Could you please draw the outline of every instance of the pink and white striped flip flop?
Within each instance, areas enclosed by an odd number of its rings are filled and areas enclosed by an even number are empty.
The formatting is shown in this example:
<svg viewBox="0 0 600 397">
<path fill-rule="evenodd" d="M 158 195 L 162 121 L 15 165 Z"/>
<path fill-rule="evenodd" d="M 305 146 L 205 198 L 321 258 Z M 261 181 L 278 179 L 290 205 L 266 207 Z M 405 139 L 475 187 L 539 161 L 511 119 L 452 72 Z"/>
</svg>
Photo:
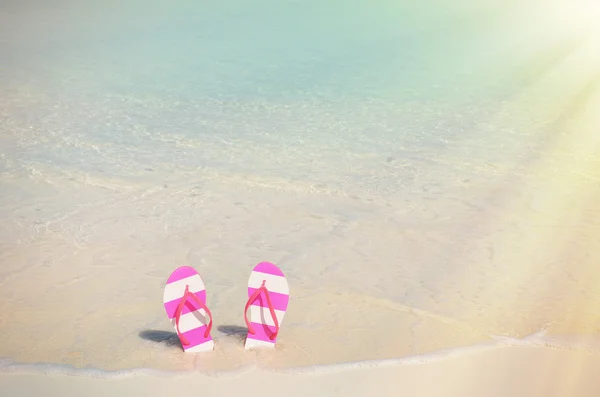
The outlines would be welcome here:
<svg viewBox="0 0 600 397">
<path fill-rule="evenodd" d="M 194 268 L 187 266 L 182 266 L 173 271 L 167 281 L 164 291 L 163 299 L 166 312 L 181 342 L 184 352 L 201 352 L 214 350 L 214 343 L 210 334 L 212 326 L 212 316 L 206 304 L 206 291 L 202 278 Z"/>
<path fill-rule="evenodd" d="M 283 273 L 276 265 L 269 262 L 261 262 L 255 266 L 250 276 L 248 284 L 248 294 L 249 298 L 246 305 L 244 314 L 248 332 L 244 348 L 249 349 L 257 347 L 274 347 L 279 330 L 289 302 L 289 287 L 286 279 Z M 250 309 L 250 318 L 247 317 L 248 309 Z"/>
</svg>

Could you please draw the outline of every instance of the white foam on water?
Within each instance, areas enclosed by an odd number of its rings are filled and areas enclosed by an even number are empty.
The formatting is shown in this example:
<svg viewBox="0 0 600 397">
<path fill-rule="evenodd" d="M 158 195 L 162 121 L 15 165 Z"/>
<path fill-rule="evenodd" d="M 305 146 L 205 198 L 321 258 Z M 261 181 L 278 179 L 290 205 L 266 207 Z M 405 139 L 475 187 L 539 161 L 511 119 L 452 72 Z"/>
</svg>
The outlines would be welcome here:
<svg viewBox="0 0 600 397">
<path fill-rule="evenodd" d="M 559 339 L 555 338 L 546 338 L 544 330 L 524 338 L 496 337 L 494 341 L 466 346 L 443 349 L 429 353 L 390 359 L 378 360 L 368 360 L 321 365 L 288 368 L 281 370 L 260 368 L 272 372 L 293 375 L 322 374 L 368 368 L 377 368 L 404 365 L 422 365 L 435 362 L 439 362 L 463 356 L 481 353 L 492 350 L 503 349 L 517 346 L 526 347 L 533 347 L 540 346 L 568 350 L 579 350 L 600 355 L 600 339 L 595 337 L 593 341 L 573 343 L 572 339 L 580 339 L 576 336 Z M 110 371 L 94 368 L 75 368 L 69 365 L 49 364 L 26 364 L 18 363 L 3 358 L 0 362 L 0 373 L 38 374 L 87 377 L 99 379 L 119 379 L 142 376 L 148 376 L 166 378 L 176 378 L 194 376 L 200 372 L 205 376 L 221 378 L 226 377 L 236 377 L 246 372 L 260 369 L 255 365 L 249 365 L 241 369 L 228 371 L 200 371 L 196 370 L 180 371 L 168 371 L 149 368 L 133 368 L 122 370 Z"/>
</svg>

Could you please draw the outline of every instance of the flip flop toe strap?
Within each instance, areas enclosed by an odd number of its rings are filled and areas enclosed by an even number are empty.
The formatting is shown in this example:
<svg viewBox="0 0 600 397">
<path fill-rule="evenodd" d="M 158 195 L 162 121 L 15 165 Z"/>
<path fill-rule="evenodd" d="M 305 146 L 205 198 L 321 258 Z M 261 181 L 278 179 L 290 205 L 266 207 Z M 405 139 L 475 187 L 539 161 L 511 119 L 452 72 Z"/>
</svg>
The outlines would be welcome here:
<svg viewBox="0 0 600 397">
<path fill-rule="evenodd" d="M 185 291 L 177 307 L 175 314 L 176 325 L 177 333 L 183 345 L 189 345 L 190 343 L 186 337 L 181 333 L 179 324 L 182 312 L 186 302 L 190 298 L 196 302 L 199 307 L 204 310 L 209 317 L 209 322 L 204 333 L 204 338 L 208 337 L 212 328 L 212 315 L 210 311 L 204 302 L 195 294 L 189 292 L 189 285 L 186 285 Z"/>
<path fill-rule="evenodd" d="M 245 320 L 249 333 L 253 335 L 255 334 L 255 332 L 250 321 L 249 320 L 247 314 L 248 309 L 255 300 L 257 299 L 261 292 L 264 292 L 266 297 L 267 303 L 270 313 L 275 325 L 276 330 L 268 339 L 273 340 L 277 337 L 279 330 L 279 325 L 278 321 L 270 296 L 269 292 L 265 285 L 266 280 L 263 280 L 262 284 L 249 298 L 246 304 L 244 314 Z"/>
</svg>

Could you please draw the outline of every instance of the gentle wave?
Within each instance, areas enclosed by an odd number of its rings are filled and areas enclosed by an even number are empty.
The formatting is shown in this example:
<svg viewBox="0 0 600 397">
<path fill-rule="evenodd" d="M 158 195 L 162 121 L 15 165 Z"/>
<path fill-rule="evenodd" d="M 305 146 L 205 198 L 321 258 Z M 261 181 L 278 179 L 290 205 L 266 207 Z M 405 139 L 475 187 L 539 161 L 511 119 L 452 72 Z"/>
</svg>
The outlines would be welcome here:
<svg viewBox="0 0 600 397">
<path fill-rule="evenodd" d="M 573 335 L 561 338 L 545 336 L 545 331 L 541 331 L 521 339 L 501 336 L 492 336 L 493 340 L 489 342 L 438 350 L 430 353 L 411 355 L 399 358 L 379 360 L 367 360 L 334 364 L 309 366 L 289 368 L 282 370 L 267 370 L 270 372 L 294 375 L 321 374 L 368 368 L 376 368 L 401 365 L 421 365 L 488 351 L 513 347 L 537 347 L 554 348 L 566 350 L 581 350 L 591 353 L 600 355 L 600 340 L 594 339 L 579 343 L 572 341 L 578 337 Z M 255 365 L 250 365 L 234 370 L 221 372 L 193 371 L 169 371 L 150 368 L 135 368 L 112 371 L 103 370 L 95 368 L 76 368 L 72 366 L 48 363 L 23 364 L 5 358 L 0 360 L 0 373 L 57 375 L 85 377 L 99 379 L 117 379 L 130 378 L 138 376 L 147 376 L 165 378 L 177 378 L 201 374 L 205 376 L 220 378 L 236 376 L 259 368 Z"/>
</svg>

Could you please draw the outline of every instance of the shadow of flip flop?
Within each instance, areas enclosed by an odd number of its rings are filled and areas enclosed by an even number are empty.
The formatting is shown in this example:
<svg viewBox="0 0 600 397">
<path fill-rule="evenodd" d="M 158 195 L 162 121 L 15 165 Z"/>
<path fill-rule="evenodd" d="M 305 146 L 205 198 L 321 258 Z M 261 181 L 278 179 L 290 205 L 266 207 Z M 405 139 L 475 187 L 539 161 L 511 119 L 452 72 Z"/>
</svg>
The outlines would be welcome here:
<svg viewBox="0 0 600 397">
<path fill-rule="evenodd" d="M 217 327 L 218 331 L 241 342 L 244 342 L 248 331 L 246 327 L 234 325 L 222 325 Z"/>
<path fill-rule="evenodd" d="M 142 339 L 158 343 L 161 343 L 167 346 L 181 348 L 181 343 L 176 333 L 174 332 L 159 330 L 144 330 L 139 333 L 139 337 Z"/>
</svg>

